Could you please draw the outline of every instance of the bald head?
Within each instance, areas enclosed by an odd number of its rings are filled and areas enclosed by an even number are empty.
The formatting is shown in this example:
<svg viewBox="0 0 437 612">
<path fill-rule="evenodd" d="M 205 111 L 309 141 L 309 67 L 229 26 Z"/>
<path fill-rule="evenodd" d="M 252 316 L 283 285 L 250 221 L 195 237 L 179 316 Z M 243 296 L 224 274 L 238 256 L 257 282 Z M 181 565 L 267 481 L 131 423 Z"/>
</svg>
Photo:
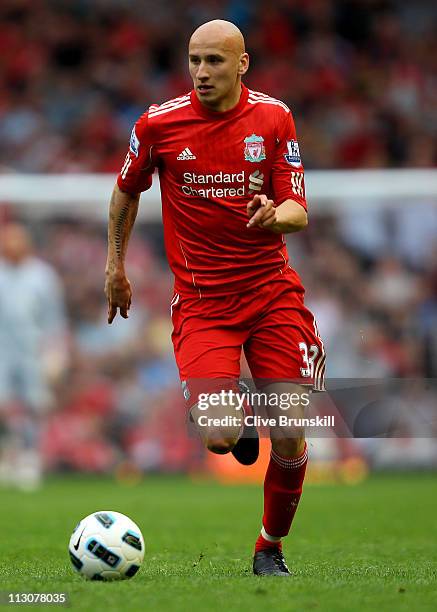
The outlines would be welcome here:
<svg viewBox="0 0 437 612">
<path fill-rule="evenodd" d="M 205 23 L 198 27 L 192 35 L 190 41 L 190 47 L 193 45 L 202 45 L 221 46 L 238 55 L 245 53 L 245 44 L 243 35 L 237 26 L 231 22 L 224 20 L 217 19 Z"/>
<path fill-rule="evenodd" d="M 249 58 L 245 50 L 244 38 L 240 30 L 233 23 L 223 20 L 213 20 L 199 26 L 192 35 L 189 44 L 189 67 L 197 97 L 203 105 L 212 110 L 223 112 L 230 109 L 238 103 L 241 93 L 241 78 L 247 71 L 249 64 Z"/>
</svg>

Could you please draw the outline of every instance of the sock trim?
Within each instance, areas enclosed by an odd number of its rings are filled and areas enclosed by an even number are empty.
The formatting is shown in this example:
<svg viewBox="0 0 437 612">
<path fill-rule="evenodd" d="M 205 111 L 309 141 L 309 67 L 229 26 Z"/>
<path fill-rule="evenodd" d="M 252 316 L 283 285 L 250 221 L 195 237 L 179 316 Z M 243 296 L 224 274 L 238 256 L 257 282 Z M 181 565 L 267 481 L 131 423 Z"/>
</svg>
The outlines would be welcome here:
<svg viewBox="0 0 437 612">
<path fill-rule="evenodd" d="M 269 535 L 266 531 L 264 527 L 265 526 L 262 526 L 261 531 L 261 535 L 267 542 L 276 543 L 280 542 L 281 541 L 281 537 L 277 537 Z"/>
<path fill-rule="evenodd" d="M 271 459 L 281 467 L 285 469 L 297 469 L 301 467 L 306 463 L 308 458 L 307 446 L 305 442 L 305 447 L 303 452 L 300 456 L 293 458 L 286 458 L 279 455 L 272 449 L 271 452 Z"/>
</svg>

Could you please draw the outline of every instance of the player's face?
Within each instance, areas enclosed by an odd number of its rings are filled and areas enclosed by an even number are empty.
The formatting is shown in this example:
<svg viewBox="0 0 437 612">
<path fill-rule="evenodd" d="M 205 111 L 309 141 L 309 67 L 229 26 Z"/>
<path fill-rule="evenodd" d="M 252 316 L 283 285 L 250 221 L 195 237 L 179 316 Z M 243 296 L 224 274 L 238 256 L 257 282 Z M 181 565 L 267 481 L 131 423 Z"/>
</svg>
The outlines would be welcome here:
<svg viewBox="0 0 437 612">
<path fill-rule="evenodd" d="M 233 107 L 239 100 L 241 88 L 241 75 L 247 71 L 248 63 L 248 57 L 246 53 L 239 53 L 225 44 L 207 45 L 191 40 L 189 48 L 189 68 L 195 91 L 201 103 L 210 108 L 219 111 L 224 111 Z"/>
</svg>

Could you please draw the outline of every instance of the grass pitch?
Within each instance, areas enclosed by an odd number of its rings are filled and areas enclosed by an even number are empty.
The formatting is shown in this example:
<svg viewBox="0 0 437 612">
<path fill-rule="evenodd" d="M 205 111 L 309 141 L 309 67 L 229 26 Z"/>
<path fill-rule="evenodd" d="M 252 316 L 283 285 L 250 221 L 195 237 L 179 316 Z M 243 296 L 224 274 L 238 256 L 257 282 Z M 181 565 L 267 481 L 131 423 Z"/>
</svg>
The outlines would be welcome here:
<svg viewBox="0 0 437 612">
<path fill-rule="evenodd" d="M 284 551 L 294 574 L 292 579 L 254 577 L 251 572 L 252 547 L 259 529 L 262 504 L 261 486 L 224 486 L 211 482 L 194 483 L 186 479 L 150 477 L 135 487 L 124 486 L 107 479 L 71 477 L 49 481 L 40 491 L 30 494 L 0 489 L 0 589 L 4 592 L 66 592 L 74 610 L 175 611 L 316 610 L 349 611 L 437 610 L 437 487 L 435 474 L 396 476 L 376 476 L 356 486 L 334 485 L 310 485 L 306 487 L 291 535 L 285 542 Z M 81 517 L 100 509 L 118 510 L 130 516 L 141 527 L 146 543 L 146 555 L 143 567 L 133 580 L 115 583 L 87 582 L 73 572 L 67 554 L 67 546 L 71 531 Z"/>
</svg>

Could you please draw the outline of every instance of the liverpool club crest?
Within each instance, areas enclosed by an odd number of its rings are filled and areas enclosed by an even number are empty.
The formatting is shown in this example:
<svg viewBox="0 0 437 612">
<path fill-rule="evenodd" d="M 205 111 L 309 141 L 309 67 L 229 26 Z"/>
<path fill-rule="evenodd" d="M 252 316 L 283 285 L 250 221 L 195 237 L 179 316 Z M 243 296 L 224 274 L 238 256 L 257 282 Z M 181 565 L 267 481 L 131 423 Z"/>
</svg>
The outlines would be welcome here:
<svg viewBox="0 0 437 612">
<path fill-rule="evenodd" d="M 264 140 L 262 136 L 258 136 L 253 133 L 252 135 L 247 137 L 244 139 L 245 145 L 244 153 L 246 161 L 255 162 L 259 162 L 266 159 Z"/>
</svg>

